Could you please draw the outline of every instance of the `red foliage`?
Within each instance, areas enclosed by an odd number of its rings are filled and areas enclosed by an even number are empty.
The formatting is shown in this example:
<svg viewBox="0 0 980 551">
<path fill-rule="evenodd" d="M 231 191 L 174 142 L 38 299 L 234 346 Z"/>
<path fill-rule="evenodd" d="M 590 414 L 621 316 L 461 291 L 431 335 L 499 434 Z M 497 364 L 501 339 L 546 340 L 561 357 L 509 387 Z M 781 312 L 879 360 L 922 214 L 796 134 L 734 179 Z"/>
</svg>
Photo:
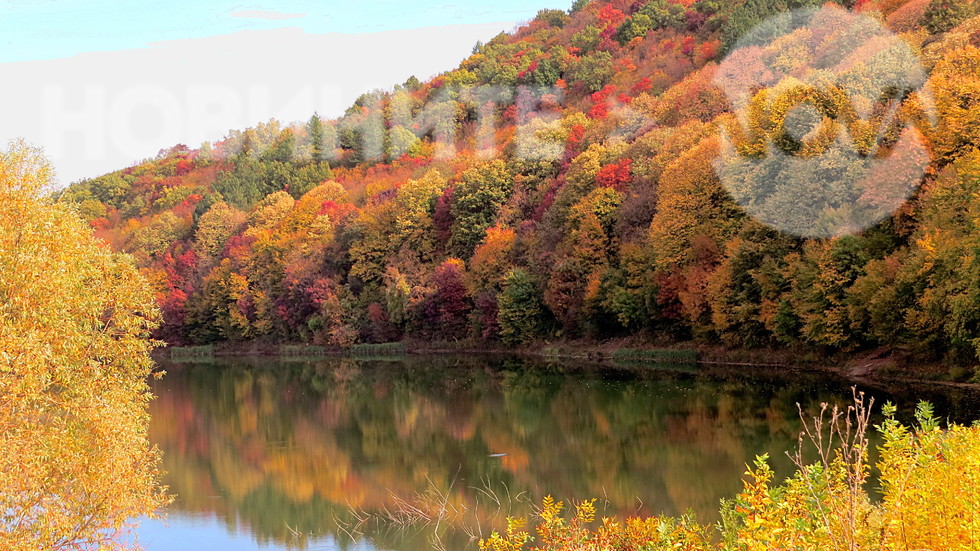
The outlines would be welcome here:
<svg viewBox="0 0 980 551">
<path fill-rule="evenodd" d="M 565 181 L 564 175 L 561 175 L 553 181 L 544 195 L 541 202 L 535 210 L 533 217 L 533 222 L 540 222 L 547 211 L 552 205 L 559 189 L 564 185 Z"/>
<path fill-rule="evenodd" d="M 372 302 L 367 309 L 368 319 L 374 323 L 387 323 L 389 319 L 387 313 L 381 305 L 377 302 Z"/>
<path fill-rule="evenodd" d="M 684 55 L 691 56 L 694 52 L 696 44 L 694 37 L 688 35 L 683 38 L 682 42 L 681 51 Z"/>
<path fill-rule="evenodd" d="M 589 117 L 595 119 L 604 119 L 608 114 L 608 97 L 616 92 L 617 88 L 613 85 L 607 85 L 601 90 L 590 95 L 590 100 L 592 101 L 593 105 L 589 112 Z"/>
<path fill-rule="evenodd" d="M 611 4 L 605 4 L 599 11 L 597 15 L 600 22 L 605 23 L 607 27 L 612 26 L 618 29 L 619 25 L 626 19 L 626 15 L 620 10 L 615 7 Z"/>
<path fill-rule="evenodd" d="M 502 114 L 502 117 L 504 121 L 512 125 L 517 123 L 518 119 L 518 108 L 516 104 L 507 107 Z"/>
<path fill-rule="evenodd" d="M 450 209 L 452 204 L 453 192 L 452 187 L 448 187 L 437 200 L 433 213 L 433 224 L 435 228 L 438 244 L 441 250 L 444 250 L 451 236 L 451 229 L 454 221 Z"/>
<path fill-rule="evenodd" d="M 389 342 L 397 340 L 401 337 L 400 331 L 390 322 L 389 314 L 381 304 L 377 302 L 371 302 L 367 308 L 368 322 L 364 328 L 362 334 L 365 339 L 370 342 Z"/>
<path fill-rule="evenodd" d="M 697 56 L 702 63 L 711 61 L 717 58 L 721 47 L 721 41 L 716 39 L 702 43 L 697 49 Z"/>
<path fill-rule="evenodd" d="M 676 272 L 671 273 L 659 272 L 655 276 L 655 280 L 659 289 L 656 297 L 656 301 L 659 311 L 660 317 L 669 320 L 674 320 L 681 319 L 683 311 L 683 306 L 680 300 L 679 295 L 683 285 L 682 276 Z"/>
<path fill-rule="evenodd" d="M 422 310 L 425 317 L 425 324 L 433 333 L 445 338 L 461 338 L 466 335 L 468 315 L 471 307 L 468 293 L 463 280 L 463 262 L 458 259 L 451 258 L 436 267 L 431 280 L 435 290 L 425 299 Z"/>
<path fill-rule="evenodd" d="M 179 217 L 184 218 L 191 215 L 191 213 L 195 210 L 197 203 L 201 201 L 203 197 L 197 193 L 190 195 L 173 209 L 174 214 Z"/>
<path fill-rule="evenodd" d="M 175 171 L 178 176 L 184 175 L 191 171 L 193 167 L 193 163 L 186 159 L 182 159 L 176 163 Z"/>
<path fill-rule="evenodd" d="M 562 167 L 563 171 L 568 168 L 569 162 L 582 152 L 582 144 L 585 134 L 585 127 L 580 124 L 576 124 L 571 129 L 565 144 L 565 149 L 562 161 Z"/>
<path fill-rule="evenodd" d="M 597 185 L 612 188 L 621 192 L 626 189 L 631 180 L 631 169 L 632 159 L 626 158 L 617 163 L 609 164 L 602 168 L 597 174 L 595 179 Z"/>
<path fill-rule="evenodd" d="M 631 92 L 635 95 L 645 92 L 649 91 L 652 87 L 652 80 L 648 77 L 644 77 L 632 87 Z"/>
<path fill-rule="evenodd" d="M 224 256 L 234 260 L 239 260 L 245 258 L 249 255 L 254 238 L 238 234 L 240 235 L 235 235 L 228 239 L 223 254 Z"/>
<path fill-rule="evenodd" d="M 332 200 L 327 200 L 322 203 L 317 215 L 326 215 L 335 226 L 346 221 L 348 217 L 356 212 L 356 207 L 350 203 L 338 203 Z"/>
<path fill-rule="evenodd" d="M 189 295 L 180 289 L 172 289 L 164 296 L 160 302 L 160 310 L 162 317 L 162 324 L 155 336 L 171 344 L 177 345 L 184 344 L 184 340 L 181 335 L 185 323 L 186 315 L 186 303 Z"/>
<path fill-rule="evenodd" d="M 490 292 L 483 292 L 476 296 L 475 304 L 477 311 L 477 322 L 479 323 L 481 336 L 485 339 L 492 339 L 499 333 L 498 314 L 498 305 L 496 295 Z"/>
</svg>

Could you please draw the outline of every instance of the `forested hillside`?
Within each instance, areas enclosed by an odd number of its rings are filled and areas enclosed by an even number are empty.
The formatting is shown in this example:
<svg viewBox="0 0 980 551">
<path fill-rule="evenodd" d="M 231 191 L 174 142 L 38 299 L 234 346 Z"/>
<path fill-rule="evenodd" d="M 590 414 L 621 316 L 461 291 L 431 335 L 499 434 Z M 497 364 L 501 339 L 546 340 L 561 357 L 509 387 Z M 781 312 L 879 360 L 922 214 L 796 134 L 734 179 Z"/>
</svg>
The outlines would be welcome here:
<svg viewBox="0 0 980 551">
<path fill-rule="evenodd" d="M 808 0 L 577 0 L 568 12 L 543 9 L 531 22 L 477 47 L 458 67 L 423 83 L 413 79 L 390 90 L 363 95 L 340 119 L 285 126 L 274 120 L 194 149 L 179 145 L 135 166 L 70 186 L 61 197 L 74 203 L 112 248 L 133 252 L 157 290 L 165 321 L 158 337 L 177 345 L 255 338 L 346 347 L 358 342 L 388 342 L 406 337 L 528 343 L 546 339 L 635 335 L 747 347 L 785 346 L 826 352 L 888 347 L 935 359 L 975 364 L 980 345 L 980 21 L 970 0 L 861 0 L 824 5 Z M 881 102 L 849 110 L 842 85 L 813 98 L 791 86 L 806 65 L 816 65 L 828 46 L 853 44 L 860 25 L 820 25 L 818 19 L 753 51 L 765 64 L 719 76 L 744 33 L 777 12 L 809 7 L 883 25 L 921 62 L 926 82 L 916 89 L 894 89 Z M 884 176 L 908 184 L 911 196 L 866 226 L 816 237 L 770 224 L 805 193 L 820 177 L 828 186 L 858 165 L 894 153 L 903 143 L 902 128 L 912 128 L 924 145 L 922 170 Z M 753 160 L 775 147 L 802 158 L 816 158 L 842 129 L 852 136 L 860 161 L 830 155 L 818 165 L 820 173 L 776 174 L 749 162 L 718 165 L 728 150 Z M 755 212 L 721 180 L 743 182 L 754 193 L 767 182 L 790 182 L 789 195 L 770 194 Z M 753 81 L 747 102 L 748 132 L 723 84 L 742 74 Z M 801 137 L 786 132 L 793 105 L 816 104 L 814 130 Z M 888 189 L 868 183 L 855 202 L 883 207 Z M 860 87 L 861 71 L 848 67 L 849 86 Z M 773 79 L 773 66 L 791 76 Z"/>
</svg>

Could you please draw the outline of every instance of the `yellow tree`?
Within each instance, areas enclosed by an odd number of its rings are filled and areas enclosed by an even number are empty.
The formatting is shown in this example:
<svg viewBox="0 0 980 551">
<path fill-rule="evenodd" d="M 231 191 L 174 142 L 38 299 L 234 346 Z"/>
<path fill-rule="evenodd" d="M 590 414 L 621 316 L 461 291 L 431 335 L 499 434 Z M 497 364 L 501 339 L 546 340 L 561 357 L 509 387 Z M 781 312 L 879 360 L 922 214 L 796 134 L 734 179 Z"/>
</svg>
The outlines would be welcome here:
<svg viewBox="0 0 980 551">
<path fill-rule="evenodd" d="M 159 485 L 159 454 L 147 440 L 149 390 L 146 381 L 151 371 L 149 332 L 159 319 L 151 292 L 129 256 L 114 253 L 93 237 L 92 231 L 71 207 L 47 199 L 50 170 L 40 152 L 20 142 L 0 152 L 0 548 L 13 551 L 72 549 L 117 549 L 125 547 L 125 532 L 134 518 L 151 514 L 167 502 L 166 490 Z"/>
</svg>

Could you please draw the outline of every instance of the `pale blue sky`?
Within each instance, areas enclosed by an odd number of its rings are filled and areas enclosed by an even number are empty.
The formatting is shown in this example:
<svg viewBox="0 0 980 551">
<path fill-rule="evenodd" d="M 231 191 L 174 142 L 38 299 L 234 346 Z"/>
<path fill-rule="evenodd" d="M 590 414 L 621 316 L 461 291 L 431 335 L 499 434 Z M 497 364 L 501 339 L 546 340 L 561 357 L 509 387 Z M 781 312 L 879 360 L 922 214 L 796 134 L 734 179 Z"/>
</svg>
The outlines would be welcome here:
<svg viewBox="0 0 980 551">
<path fill-rule="evenodd" d="M 0 62 L 53 59 L 85 52 L 112 51 L 144 47 L 152 42 L 206 37 L 239 31 L 298 27 L 309 33 L 358 33 L 437 26 L 497 22 L 517 22 L 529 19 L 540 9 L 548 7 L 566 9 L 571 0 L 374 0 L 370 1 L 306 0 L 286 0 L 261 2 L 180 0 L 7 0 L 0 5 Z"/>
<path fill-rule="evenodd" d="M 6 85 L 0 92 L 0 143 L 19 137 L 44 148 L 56 169 L 61 184 L 123 168 L 180 142 L 196 148 L 202 141 L 218 141 L 232 129 L 243 129 L 274 117 L 284 123 L 307 120 L 314 110 L 327 118 L 340 115 L 361 93 L 378 88 L 388 89 L 413 75 L 423 80 L 456 67 L 478 41 L 485 41 L 533 17 L 542 8 L 567 9 L 572 0 L 293 0 L 245 2 L 237 0 L 7 0 L 0 3 L 0 76 Z"/>
</svg>

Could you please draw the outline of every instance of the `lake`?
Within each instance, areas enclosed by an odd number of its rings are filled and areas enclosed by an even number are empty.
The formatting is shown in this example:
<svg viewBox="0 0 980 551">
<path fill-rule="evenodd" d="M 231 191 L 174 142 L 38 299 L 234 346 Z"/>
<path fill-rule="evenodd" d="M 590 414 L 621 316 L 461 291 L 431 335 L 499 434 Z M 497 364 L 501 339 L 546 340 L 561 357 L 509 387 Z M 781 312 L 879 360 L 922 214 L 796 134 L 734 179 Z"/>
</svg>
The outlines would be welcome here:
<svg viewBox="0 0 980 551">
<path fill-rule="evenodd" d="M 477 549 L 473 536 L 504 528 L 507 515 L 525 515 L 548 494 L 564 500 L 596 498 L 600 514 L 643 515 L 693 513 L 705 523 L 718 520 L 719 499 L 734 496 L 741 488 L 741 474 L 757 454 L 768 453 L 778 475 L 790 475 L 794 467 L 785 452 L 794 450 L 801 425 L 796 404 L 814 413 L 822 402 L 850 404 L 851 382 L 826 374 L 787 374 L 772 370 L 702 370 L 680 366 L 603 366 L 502 357 L 410 356 L 398 359 L 232 359 L 165 365 L 167 376 L 153 383 L 150 438 L 162 451 L 166 483 L 177 496 L 165 520 L 144 521 L 136 534 L 147 551 L 320 549 L 418 551 L 439 547 L 452 551 Z M 861 388 L 880 403 L 894 401 L 907 420 L 918 399 L 931 400 L 940 416 L 962 422 L 980 418 L 980 398 L 975 391 L 945 387 L 898 385 L 894 388 Z"/>
</svg>

